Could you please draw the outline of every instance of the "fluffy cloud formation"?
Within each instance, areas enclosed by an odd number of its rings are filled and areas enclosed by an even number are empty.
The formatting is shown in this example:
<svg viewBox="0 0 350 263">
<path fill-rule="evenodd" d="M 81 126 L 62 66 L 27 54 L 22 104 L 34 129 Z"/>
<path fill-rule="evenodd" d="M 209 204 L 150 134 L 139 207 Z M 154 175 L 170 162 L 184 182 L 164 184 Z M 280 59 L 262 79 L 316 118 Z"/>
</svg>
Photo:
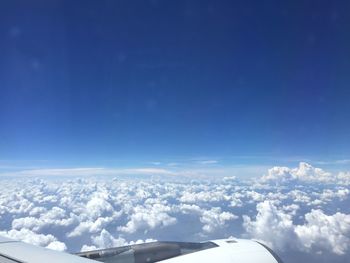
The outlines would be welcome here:
<svg viewBox="0 0 350 263">
<path fill-rule="evenodd" d="M 0 193 L 0 234 L 34 244 L 58 250 L 65 250 L 72 252 L 124 245 L 155 240 L 199 241 L 222 238 L 232 236 L 258 239 L 270 245 L 279 253 L 292 252 L 296 254 L 312 256 L 317 263 L 317 255 L 332 255 L 332 259 L 350 256 L 350 208 L 349 204 L 350 192 L 347 182 L 349 173 L 332 174 L 302 162 L 297 168 L 275 167 L 259 180 L 247 181 L 243 182 L 233 176 L 211 181 L 172 181 L 168 178 L 161 181 L 153 178 L 138 180 L 105 177 L 101 178 L 69 179 L 1 179 L 2 189 Z M 293 258 L 289 260 L 284 258 L 286 262 L 293 262 Z M 335 178 L 342 178 L 338 182 Z"/>
<path fill-rule="evenodd" d="M 34 232 L 25 228 L 24 228 L 20 230 L 14 230 L 14 229 L 7 231 L 0 231 L 0 235 L 19 240 L 35 245 L 45 247 L 56 250 L 60 251 L 64 251 L 67 249 L 66 245 L 62 242 L 57 241 L 57 240 L 53 235 L 49 234 L 48 235 L 40 234 Z"/>
<path fill-rule="evenodd" d="M 200 218 L 200 222 L 201 222 L 205 225 L 202 227 L 203 231 L 210 233 L 215 231 L 216 229 L 220 227 L 225 226 L 226 222 L 228 222 L 238 218 L 239 217 L 229 212 L 222 212 L 220 207 L 213 207 L 212 209 L 204 211 L 203 212 Z"/>
<path fill-rule="evenodd" d="M 300 162 L 299 167 L 295 168 L 281 167 L 274 167 L 268 170 L 268 174 L 261 178 L 263 182 L 265 182 L 288 183 L 292 181 L 306 182 L 321 183 L 332 183 L 346 185 L 350 185 L 350 173 L 342 172 L 336 175 L 325 171 L 319 168 L 316 168 L 305 162 Z"/>
<path fill-rule="evenodd" d="M 282 210 L 277 209 L 277 207 L 270 201 L 265 201 L 257 204 L 257 211 L 256 220 L 252 221 L 249 216 L 243 214 L 243 225 L 250 237 L 265 241 L 270 246 L 276 249 L 281 250 L 294 243 L 295 236 L 292 219 L 291 215 L 286 213 Z"/>
<path fill-rule="evenodd" d="M 164 238 L 158 233 L 176 233 L 176 229 L 181 225 L 186 226 L 188 218 L 196 225 L 196 231 L 182 227 L 184 236 L 188 233 L 188 239 L 207 238 L 229 228 L 229 223 L 237 219 L 237 216 L 221 207 L 213 207 L 212 204 L 221 200 L 220 194 L 224 194 L 223 190 L 216 192 L 214 186 L 194 183 L 191 187 L 195 199 L 182 197 L 190 196 L 187 183 L 177 183 L 169 182 L 155 183 L 149 180 L 140 181 L 109 179 L 79 179 L 73 180 L 61 179 L 57 181 L 53 180 L 28 179 L 14 180 L 1 180 L 5 190 L 0 193 L 0 227 L 3 235 L 22 240 L 38 245 L 60 250 L 68 248 L 68 251 L 77 251 L 83 248 L 99 248 L 127 244 L 140 240 L 144 240 Z M 194 209 L 182 209 L 183 206 L 193 202 L 197 198 L 201 199 L 201 205 Z M 228 202 L 230 198 L 226 196 L 224 199 Z M 207 195 L 203 195 L 204 191 L 208 191 Z M 171 235 L 168 239 L 175 239 Z"/>
<path fill-rule="evenodd" d="M 326 215 L 323 211 L 319 210 L 313 210 L 305 215 L 306 223 L 307 224 L 295 226 L 295 231 L 303 247 L 308 251 L 313 250 L 317 250 L 321 251 L 325 249 L 333 251 L 336 254 L 346 254 L 350 246 L 350 215 L 344 214 L 339 212 L 332 215 Z"/>
<path fill-rule="evenodd" d="M 258 214 L 254 220 L 244 214 L 243 218 L 244 222 L 243 224 L 249 236 L 263 241 L 267 243 L 272 247 L 278 250 L 292 249 L 293 250 L 302 250 L 315 253 L 321 251 L 331 251 L 339 255 L 347 254 L 350 244 L 350 215 L 344 214 L 339 212 L 332 215 L 327 215 L 322 211 L 318 209 L 305 214 L 305 223 L 301 225 L 294 225 L 292 219 L 292 214 L 287 213 L 281 209 L 277 208 L 271 201 L 265 201 L 257 205 Z"/>
<path fill-rule="evenodd" d="M 171 212 L 171 207 L 163 204 L 152 204 L 146 203 L 145 206 L 138 205 L 134 208 L 130 217 L 129 218 L 129 222 L 125 225 L 117 228 L 122 232 L 131 233 L 135 233 L 138 229 L 151 230 L 157 227 L 166 227 L 170 225 L 176 224 L 177 221 L 176 218 L 169 216 L 168 212 Z"/>
</svg>

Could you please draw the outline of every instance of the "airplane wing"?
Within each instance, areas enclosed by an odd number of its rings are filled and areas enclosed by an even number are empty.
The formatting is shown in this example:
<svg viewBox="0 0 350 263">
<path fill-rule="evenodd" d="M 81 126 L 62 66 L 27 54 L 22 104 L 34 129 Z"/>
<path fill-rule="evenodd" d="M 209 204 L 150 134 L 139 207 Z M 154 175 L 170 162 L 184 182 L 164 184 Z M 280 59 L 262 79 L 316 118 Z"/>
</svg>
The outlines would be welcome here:
<svg viewBox="0 0 350 263">
<path fill-rule="evenodd" d="M 96 263 L 96 261 L 80 257 L 70 254 L 56 251 L 32 245 L 0 236 L 0 263 L 63 263 Z"/>
<path fill-rule="evenodd" d="M 208 263 L 216 262 L 225 263 L 239 262 L 252 263 L 282 263 L 281 259 L 270 249 L 261 243 L 252 240 L 238 239 L 231 239 L 215 240 L 201 243 L 183 242 L 155 242 L 112 248 L 91 251 L 74 254 L 70 254 L 39 247 L 11 239 L 0 237 L 0 263 L 39 263 L 43 262 L 56 263 L 96 263 L 97 261 L 107 263 L 150 263 L 154 262 L 171 263 L 191 263 L 195 262 Z"/>
</svg>

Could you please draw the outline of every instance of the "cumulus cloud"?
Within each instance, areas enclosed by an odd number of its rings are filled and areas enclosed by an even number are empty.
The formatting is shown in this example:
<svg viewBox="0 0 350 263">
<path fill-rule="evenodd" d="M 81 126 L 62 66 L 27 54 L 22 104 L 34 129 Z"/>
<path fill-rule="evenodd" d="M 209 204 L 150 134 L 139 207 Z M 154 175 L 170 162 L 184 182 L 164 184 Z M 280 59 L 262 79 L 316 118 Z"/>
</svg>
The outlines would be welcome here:
<svg viewBox="0 0 350 263">
<path fill-rule="evenodd" d="M 250 237 L 252 237 L 267 242 L 270 246 L 279 250 L 282 250 L 294 243 L 295 237 L 296 237 L 292 220 L 292 216 L 279 209 L 270 201 L 265 201 L 257 204 L 257 214 L 255 220 L 253 220 L 249 217 L 247 215 L 243 215 L 243 225 Z"/>
<path fill-rule="evenodd" d="M 124 238 L 120 237 L 116 238 L 111 235 L 107 230 L 103 229 L 99 235 L 91 238 L 92 240 L 93 245 L 85 245 L 84 244 L 80 251 L 85 251 L 94 250 L 102 248 L 107 248 L 125 246 L 129 245 L 138 244 L 158 241 L 154 239 L 148 239 L 144 240 L 140 239 L 133 241 L 127 242 Z"/>
<path fill-rule="evenodd" d="M 344 185 L 350 185 L 350 172 L 339 172 L 336 178 L 337 181 L 338 179 L 338 182 Z"/>
<path fill-rule="evenodd" d="M 307 224 L 295 226 L 295 232 L 299 239 L 303 249 L 310 251 L 321 251 L 325 249 L 341 255 L 347 253 L 350 246 L 350 215 L 344 214 L 339 212 L 335 214 L 331 215 L 326 215 L 323 211 L 319 210 L 313 210 L 305 215 L 306 223 Z"/>
<path fill-rule="evenodd" d="M 201 241 L 232 236 L 255 238 L 267 243 L 279 252 L 290 251 L 312 255 L 329 253 L 337 257 L 350 255 L 349 238 L 350 191 L 347 182 L 350 173 L 344 172 L 336 175 L 302 162 L 297 168 L 273 167 L 259 180 L 243 181 L 235 177 L 227 177 L 210 181 L 202 180 L 173 181 L 168 176 L 166 180 L 155 180 L 151 177 L 135 180 L 129 178 L 91 177 L 73 178 L 7 179 L 1 178 L 2 190 L 0 194 L 0 234 L 34 244 L 58 250 L 65 250 L 72 252 L 157 240 Z"/>
<path fill-rule="evenodd" d="M 92 242 L 96 247 L 97 248 L 107 248 L 114 247 L 123 246 L 127 244 L 126 240 L 122 238 L 114 238 L 107 230 L 103 229 L 99 235 L 92 238 Z"/>
<path fill-rule="evenodd" d="M 65 251 L 67 248 L 65 244 L 65 243 L 57 241 L 52 241 L 54 242 L 48 243 L 50 244 L 45 247 L 53 250 L 61 251 Z"/>
<path fill-rule="evenodd" d="M 260 179 L 264 182 L 273 182 L 281 184 L 293 182 L 302 182 L 325 183 L 333 183 L 337 184 L 350 185 L 350 173 L 341 172 L 341 173 L 335 175 L 329 172 L 324 171 L 320 168 L 316 168 L 309 164 L 304 162 L 300 162 L 298 167 L 294 168 L 282 167 L 275 166 L 267 171 L 269 172 Z"/>
<path fill-rule="evenodd" d="M 212 209 L 204 211 L 203 212 L 200 218 L 200 222 L 201 222 L 205 225 L 202 227 L 203 231 L 210 233 L 215 231 L 218 228 L 225 226 L 226 223 L 233 220 L 238 218 L 239 217 L 229 212 L 222 212 L 221 208 L 219 207 L 213 207 Z"/>
<path fill-rule="evenodd" d="M 327 215 L 321 210 L 311 210 L 311 212 L 305 214 L 305 223 L 298 225 L 293 224 L 293 213 L 288 213 L 279 208 L 270 201 L 265 201 L 257 204 L 257 214 L 255 220 L 243 214 L 244 226 L 249 237 L 264 241 L 277 250 L 299 250 L 316 253 L 321 251 L 330 251 L 338 255 L 342 255 L 348 252 L 350 241 L 350 215 L 344 214 L 339 212 L 332 215 Z"/>
<path fill-rule="evenodd" d="M 132 214 L 130 215 L 130 219 L 126 226 L 122 226 L 118 227 L 118 230 L 128 233 L 133 233 L 140 229 L 146 230 L 153 229 L 157 227 L 166 227 L 177 223 L 176 218 L 170 216 L 168 213 L 171 209 L 170 207 L 162 204 L 154 204 L 150 205 L 143 206 L 139 205 L 134 208 Z"/>
<path fill-rule="evenodd" d="M 63 242 L 57 241 L 57 240 L 54 236 L 50 234 L 46 235 L 42 234 L 39 234 L 27 229 L 24 228 L 20 230 L 14 230 L 14 229 L 7 231 L 0 231 L 0 235 L 17 240 L 20 240 L 34 245 L 41 246 L 60 251 L 64 251 L 68 248 L 66 246 Z"/>
<path fill-rule="evenodd" d="M 226 194 L 225 196 L 225 191 L 209 191 L 211 192 L 205 191 L 201 191 L 195 192 L 189 191 L 185 191 L 180 198 L 180 201 L 185 203 L 189 203 L 208 202 L 219 202 L 224 200 L 228 200 L 229 198 Z"/>
</svg>

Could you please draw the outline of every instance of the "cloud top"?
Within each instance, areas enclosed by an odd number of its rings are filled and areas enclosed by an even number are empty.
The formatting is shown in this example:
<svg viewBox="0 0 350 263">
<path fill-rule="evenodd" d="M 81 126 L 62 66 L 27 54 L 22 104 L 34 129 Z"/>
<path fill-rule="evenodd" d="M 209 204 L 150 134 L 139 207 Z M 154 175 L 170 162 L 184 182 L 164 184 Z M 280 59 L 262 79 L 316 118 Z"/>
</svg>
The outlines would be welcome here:
<svg viewBox="0 0 350 263">
<path fill-rule="evenodd" d="M 310 257 L 317 263 L 321 256 L 332 261 L 350 256 L 350 211 L 349 204 L 350 192 L 347 182 L 349 173 L 345 172 L 335 175 L 302 162 L 297 168 L 274 167 L 258 180 L 242 181 L 233 176 L 211 181 L 205 180 L 182 181 L 166 180 L 138 180 L 104 177 L 58 178 L 34 179 L 1 179 L 2 189 L 0 193 L 0 235 L 6 236 L 53 249 L 73 252 L 92 249 L 124 245 L 153 240 L 200 241 L 236 236 L 257 239 L 265 242 L 281 254 L 292 253 L 310 261 Z"/>
</svg>

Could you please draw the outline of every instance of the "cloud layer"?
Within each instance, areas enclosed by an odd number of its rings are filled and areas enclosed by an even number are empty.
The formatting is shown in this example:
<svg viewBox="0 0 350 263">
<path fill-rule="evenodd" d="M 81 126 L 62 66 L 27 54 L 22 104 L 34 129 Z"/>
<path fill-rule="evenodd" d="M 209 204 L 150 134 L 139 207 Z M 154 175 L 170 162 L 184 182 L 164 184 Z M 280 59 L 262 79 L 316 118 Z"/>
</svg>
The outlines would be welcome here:
<svg viewBox="0 0 350 263">
<path fill-rule="evenodd" d="M 207 181 L 182 181 L 145 179 L 137 180 L 112 178 L 58 179 L 21 179 L 17 177 L 13 179 L 1 179 L 2 190 L 0 194 L 0 235 L 4 235 L 37 245 L 59 250 L 72 252 L 157 240 L 202 241 L 232 236 L 258 239 L 268 244 L 284 257 L 285 262 L 296 262 L 297 257 L 288 257 L 289 253 L 314 262 L 327 259 L 336 262 L 343 262 L 350 254 L 350 192 L 349 187 L 350 173 L 346 172 L 334 175 L 305 163 L 301 163 L 297 168 L 275 167 L 268 170 L 267 174 L 256 180 L 242 182 L 234 177 L 227 177 L 219 180 Z"/>
</svg>

